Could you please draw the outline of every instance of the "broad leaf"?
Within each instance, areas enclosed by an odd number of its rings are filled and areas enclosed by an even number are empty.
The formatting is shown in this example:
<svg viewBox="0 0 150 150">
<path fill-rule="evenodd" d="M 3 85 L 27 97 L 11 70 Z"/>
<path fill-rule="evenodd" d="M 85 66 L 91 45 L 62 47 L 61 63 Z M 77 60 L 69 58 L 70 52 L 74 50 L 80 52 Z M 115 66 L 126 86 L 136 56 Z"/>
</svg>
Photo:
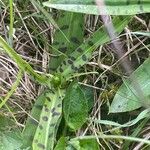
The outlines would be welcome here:
<svg viewBox="0 0 150 150">
<path fill-rule="evenodd" d="M 63 107 L 64 117 L 68 126 L 72 129 L 75 130 L 79 129 L 85 122 L 88 116 L 88 108 L 87 101 L 84 95 L 84 94 L 78 84 L 79 83 L 73 82 L 68 88 L 66 94 L 65 99 L 64 97 L 64 102 Z"/>
<path fill-rule="evenodd" d="M 112 113 L 122 112 L 131 111 L 136 109 L 142 106 L 150 107 L 150 101 L 149 97 L 150 93 L 149 94 L 150 88 L 150 68 L 149 70 L 150 63 L 150 59 L 149 57 L 146 61 L 131 74 L 132 78 L 134 77 L 137 80 L 140 87 L 142 91 L 144 96 L 145 96 L 145 99 L 140 99 L 138 98 L 136 89 L 132 87 L 132 83 L 128 80 L 125 80 L 125 83 L 121 85 L 121 86 L 117 92 L 114 98 L 109 111 Z"/>
<path fill-rule="evenodd" d="M 65 150 L 66 146 L 67 142 L 66 144 L 67 140 L 67 138 L 65 137 L 61 137 L 57 143 L 56 148 L 55 146 L 54 150 Z"/>
<path fill-rule="evenodd" d="M 0 115 L 0 150 L 14 150 L 18 149 L 19 150 L 23 144 L 22 134 L 21 134 L 20 130 L 17 129 L 16 126 L 15 122 L 11 120 L 12 119 L 5 117 L 7 116 Z M 13 130 L 10 130 L 11 129 Z"/>
<path fill-rule="evenodd" d="M 23 143 L 22 144 L 23 138 L 22 140 L 21 133 L 19 132 L 15 132 L 15 131 L 13 132 L 4 132 L 0 133 L 0 150 L 19 150 L 21 147 Z"/>
<path fill-rule="evenodd" d="M 58 0 L 50 0 L 52 1 L 44 2 L 43 5 L 52 8 L 64 10 L 73 12 L 77 12 L 89 14 L 100 15 L 98 14 L 105 15 L 106 13 L 105 9 L 107 10 L 107 14 L 112 15 L 132 15 L 137 14 L 150 12 L 150 1 L 148 0 L 139 1 L 135 0 L 129 0 L 131 1 L 125 0 L 104 0 L 105 4 L 105 6 L 101 5 L 99 9 L 95 2 L 95 0 Z M 100 8 L 100 12 L 99 10 Z"/>
</svg>

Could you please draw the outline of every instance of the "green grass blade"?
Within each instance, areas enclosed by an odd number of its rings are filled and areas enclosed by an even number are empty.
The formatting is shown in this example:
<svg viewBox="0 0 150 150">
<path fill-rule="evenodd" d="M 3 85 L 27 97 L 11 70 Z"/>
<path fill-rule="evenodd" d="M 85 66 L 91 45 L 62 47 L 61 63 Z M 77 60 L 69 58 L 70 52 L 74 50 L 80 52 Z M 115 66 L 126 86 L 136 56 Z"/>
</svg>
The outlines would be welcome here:
<svg viewBox="0 0 150 150">
<path fill-rule="evenodd" d="M 67 79 L 71 77 L 73 73 L 78 71 L 78 69 L 86 63 L 88 62 L 88 61 L 91 57 L 93 51 L 99 46 L 106 43 L 107 42 L 111 40 L 104 26 L 102 26 L 102 27 L 92 34 L 90 38 L 89 38 L 79 47 L 68 57 L 70 58 L 65 59 L 61 65 L 58 69 L 57 71 L 63 73 L 61 74 L 63 78 L 67 78 Z M 122 18 L 118 17 L 115 17 L 112 21 L 114 25 L 115 31 L 118 34 L 122 32 L 125 27 L 130 21 L 132 18 L 132 16 L 127 16 Z"/>
<path fill-rule="evenodd" d="M 114 130 L 119 128 L 123 128 L 132 126 L 136 124 L 143 119 L 147 118 L 148 116 L 149 118 L 149 114 L 150 110 L 149 109 L 145 109 L 147 110 L 142 111 L 136 118 L 126 123 L 122 124 L 117 123 L 112 121 L 106 120 L 93 120 L 95 123 L 109 125 L 117 127 L 116 128 L 111 130 Z"/>
<path fill-rule="evenodd" d="M 67 38 L 69 40 L 66 40 L 60 31 L 61 30 L 56 30 L 55 34 L 54 35 L 54 40 L 52 46 L 53 49 L 52 54 L 56 55 L 50 59 L 49 66 L 51 72 L 56 71 L 57 68 L 65 57 L 74 51 L 78 46 L 79 45 L 83 42 L 83 35 L 84 29 L 83 31 L 84 16 L 81 14 L 67 12 L 61 11 L 59 11 L 59 16 L 57 19 L 57 23 L 60 28 Z"/>
<path fill-rule="evenodd" d="M 17 63 L 18 67 L 24 71 L 25 71 L 31 75 L 34 79 L 43 84 L 48 84 L 47 81 L 48 83 L 48 78 L 46 76 L 37 74 L 30 65 L 17 54 L 14 49 L 11 48 L 4 39 L 0 36 L 0 45 L 13 60 Z"/>
<path fill-rule="evenodd" d="M 132 141 L 137 142 L 141 142 L 145 144 L 150 145 L 150 141 L 146 139 L 139 138 L 126 136 L 115 135 L 111 135 L 101 134 L 103 135 L 93 136 L 80 136 L 70 140 L 71 141 L 77 140 L 90 139 L 98 139 L 96 138 L 103 139 L 121 139 L 130 141 L 134 142 Z"/>
<path fill-rule="evenodd" d="M 150 12 L 150 1 L 148 0 L 139 1 L 135 0 L 127 1 L 129 0 L 121 0 L 123 1 L 117 0 L 113 0 L 115 1 L 109 0 L 104 0 L 106 5 L 99 8 L 98 7 L 95 3 L 95 0 L 89 0 L 85 1 L 81 0 L 62 0 L 55 1 L 57 0 L 51 0 L 53 1 L 44 2 L 43 5 L 48 7 L 57 9 L 69 11 L 74 12 L 89 14 L 100 15 L 98 14 L 105 15 L 106 13 L 105 9 L 107 10 L 107 14 L 112 15 L 133 15 L 142 13 L 146 13 Z M 99 13 L 99 9 L 101 10 Z"/>
<path fill-rule="evenodd" d="M 1 103 L 0 104 L 0 109 L 4 104 L 5 106 L 5 104 L 7 101 L 15 91 L 17 88 L 19 84 L 21 79 L 22 79 L 23 74 L 22 70 L 20 70 L 17 76 L 17 79 L 12 86 L 10 91 L 9 91 L 4 99 L 4 101 L 3 99 Z"/>
<path fill-rule="evenodd" d="M 133 137 L 138 137 L 140 133 L 146 124 L 149 120 L 149 118 L 145 118 L 136 128 L 135 126 L 133 133 L 130 135 Z M 128 150 L 129 147 L 132 142 L 130 141 L 125 141 L 123 144 L 122 149 L 124 150 Z"/>
<path fill-rule="evenodd" d="M 13 44 L 13 27 L 14 19 L 13 6 L 13 0 L 9 0 L 10 14 L 10 19 L 9 32 L 9 42 L 12 47 Z"/>
</svg>

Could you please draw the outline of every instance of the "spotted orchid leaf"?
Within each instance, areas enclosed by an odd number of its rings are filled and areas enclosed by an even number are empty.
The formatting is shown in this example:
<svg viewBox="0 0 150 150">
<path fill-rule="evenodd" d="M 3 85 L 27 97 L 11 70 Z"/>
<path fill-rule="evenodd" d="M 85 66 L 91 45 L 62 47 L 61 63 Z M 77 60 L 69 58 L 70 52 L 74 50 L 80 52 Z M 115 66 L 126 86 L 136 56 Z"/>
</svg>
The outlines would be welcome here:
<svg viewBox="0 0 150 150">
<path fill-rule="evenodd" d="M 22 148 L 25 148 L 29 146 L 31 147 L 32 145 L 33 139 L 38 125 L 39 119 L 40 121 L 40 116 L 44 103 L 47 98 L 46 96 L 49 91 L 48 90 L 43 92 L 42 93 L 36 100 L 35 103 L 32 108 L 31 112 L 27 119 L 25 127 L 23 131 L 23 137 L 27 140 L 24 140 L 24 144 Z"/>
<path fill-rule="evenodd" d="M 100 6 L 100 8 L 96 5 L 95 0 L 58 0 L 53 0 L 45 2 L 44 1 L 43 5 L 48 7 L 57 9 L 69 11 L 74 12 L 98 15 L 100 14 L 105 16 L 106 12 L 105 10 L 107 10 L 107 14 L 112 15 L 131 15 L 150 12 L 150 1 L 148 0 L 111 0 L 104 0 L 105 4 L 105 6 Z M 98 10 L 100 9 L 101 11 Z"/>
<path fill-rule="evenodd" d="M 40 119 L 38 125 L 38 126 L 35 133 L 33 142 L 32 144 L 33 150 L 44 149 L 53 150 L 54 145 L 57 131 L 59 123 L 60 123 L 61 116 L 62 110 L 62 100 L 64 96 L 64 90 L 58 89 L 51 89 L 48 94 L 47 92 L 46 95 L 45 95 L 47 99 L 45 101 L 43 106 L 42 111 L 40 115 Z"/>
<path fill-rule="evenodd" d="M 65 59 L 57 70 L 59 73 L 60 71 L 63 78 L 68 80 L 74 73 L 78 71 L 80 67 L 87 63 L 91 57 L 92 53 L 97 47 L 106 43 L 111 40 L 110 39 L 109 36 L 104 26 L 102 26 L 95 32 L 82 44 L 71 54 L 70 53 L 69 57 Z M 115 28 L 116 33 L 118 34 L 122 32 L 125 27 L 130 21 L 132 18 L 132 16 L 127 16 L 125 17 L 115 17 L 112 21 Z"/>
<path fill-rule="evenodd" d="M 54 35 L 54 40 L 52 46 L 52 54 L 55 55 L 51 57 L 49 64 L 49 67 L 51 74 L 54 70 L 55 72 L 57 68 L 65 57 L 74 51 L 83 41 L 83 28 L 84 18 L 83 14 L 74 13 L 70 12 L 59 11 L 58 16 L 58 17 L 56 20 L 57 23 L 60 28 L 60 30 L 57 29 Z M 62 33 L 63 31 L 64 35 Z M 59 31 L 61 30 L 62 32 Z M 65 38 L 64 36 L 65 34 Z"/>
</svg>

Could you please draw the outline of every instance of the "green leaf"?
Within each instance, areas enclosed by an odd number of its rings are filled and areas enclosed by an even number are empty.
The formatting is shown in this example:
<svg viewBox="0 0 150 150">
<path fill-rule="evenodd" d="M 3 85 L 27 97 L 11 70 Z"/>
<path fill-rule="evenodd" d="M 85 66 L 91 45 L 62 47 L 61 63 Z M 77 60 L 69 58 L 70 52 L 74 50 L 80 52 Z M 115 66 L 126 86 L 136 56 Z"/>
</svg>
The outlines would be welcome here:
<svg viewBox="0 0 150 150">
<path fill-rule="evenodd" d="M 123 83 L 117 92 L 114 98 L 110 108 L 109 112 L 113 113 L 122 112 L 131 111 L 136 109 L 142 106 L 150 107 L 150 99 L 148 99 L 150 94 L 149 95 L 150 87 L 150 68 L 149 70 L 150 62 L 150 58 L 149 58 L 141 65 L 131 74 L 132 78 L 134 77 L 137 80 L 140 87 L 142 91 L 144 96 L 145 96 L 145 99 L 141 99 L 140 101 L 137 95 L 136 89 L 131 86 L 132 84 L 129 80 L 125 80 L 124 85 Z"/>
<path fill-rule="evenodd" d="M 69 80 L 75 72 L 77 72 L 81 66 L 82 66 L 88 62 L 92 55 L 92 53 L 98 46 L 102 45 L 111 40 L 105 28 L 105 26 L 101 26 L 98 30 L 93 33 L 89 38 L 85 40 L 85 42 L 80 45 L 75 51 L 70 54 L 68 58 L 66 58 L 57 70 L 58 72 L 62 72 L 61 74 L 64 79 Z M 125 27 L 130 21 L 132 18 L 132 16 L 128 16 L 124 17 L 114 17 L 112 21 L 113 25 L 114 25 L 115 31 L 117 34 L 121 33 Z"/>
<path fill-rule="evenodd" d="M 61 31 L 57 29 L 54 35 L 54 40 L 52 46 L 52 54 L 55 55 L 54 57 L 52 56 L 49 63 L 49 68 L 51 72 L 55 71 L 65 57 L 73 52 L 83 41 L 84 29 L 83 31 L 84 17 L 82 14 L 66 12 L 62 11 L 59 11 L 57 21 L 56 21 L 62 32 L 59 32 Z M 64 35 L 62 33 L 63 31 Z M 64 36 L 65 34 L 65 38 Z"/>
<path fill-rule="evenodd" d="M 144 0 L 139 2 L 139 0 L 137 3 L 137 0 L 133 0 L 129 1 L 125 0 L 118 1 L 120 0 L 104 0 L 105 4 L 105 6 L 102 5 L 98 7 L 95 3 L 95 0 L 58 0 L 50 0 L 52 1 L 44 2 L 43 5 L 52 8 L 64 10 L 74 12 L 90 14 L 99 15 L 99 14 L 104 15 L 106 14 L 105 8 L 107 10 L 107 14 L 112 15 L 132 15 L 137 14 L 150 12 L 150 1 L 148 0 Z"/>
<path fill-rule="evenodd" d="M 29 146 L 31 147 L 32 146 L 33 138 L 37 128 L 39 119 L 40 119 L 40 115 L 45 101 L 46 99 L 45 95 L 47 95 L 45 94 L 49 92 L 47 91 L 43 91 L 41 95 L 36 99 L 35 103 L 32 108 L 30 115 L 30 117 L 29 115 L 26 122 L 25 129 L 23 131 L 23 135 L 24 139 L 27 139 L 23 141 L 25 142 L 24 143 L 23 148 L 25 148 Z"/>
<path fill-rule="evenodd" d="M 19 132 L 3 132 L 5 133 L 0 133 L 0 150 L 16 150 L 20 149 L 23 143 L 22 142 L 23 138 L 22 140 L 21 133 Z"/>
<path fill-rule="evenodd" d="M 80 86 L 80 87 L 84 94 L 88 105 L 88 110 L 89 112 L 92 108 L 94 104 L 94 92 L 93 88 L 85 86 L 81 85 L 83 86 Z"/>
<path fill-rule="evenodd" d="M 79 129 L 85 122 L 88 116 L 88 108 L 87 101 L 84 95 L 84 94 L 78 84 L 79 83 L 74 82 L 72 83 L 71 83 L 67 90 L 65 98 L 64 97 L 64 102 L 63 107 L 64 117 L 68 126 L 72 129 L 75 130 Z"/>
<path fill-rule="evenodd" d="M 20 130 L 17 129 L 15 122 L 11 120 L 12 119 L 5 117 L 7 116 L 0 115 L 0 150 L 17 150 L 15 149 L 19 150 L 19 149 L 23 144 L 22 134 L 21 134 Z M 12 129 L 14 130 L 9 130 Z"/>
<path fill-rule="evenodd" d="M 57 143 L 56 148 L 55 146 L 54 150 L 65 150 L 66 146 L 67 138 L 65 137 L 61 137 Z"/>
<path fill-rule="evenodd" d="M 70 146 L 74 147 L 76 150 L 92 150 L 90 149 L 95 150 L 99 150 L 99 146 L 96 140 L 97 139 L 88 139 L 74 140 L 71 139 L 69 142 Z"/>
<path fill-rule="evenodd" d="M 78 140 L 72 140 L 71 142 L 70 140 L 68 147 L 67 145 L 67 150 L 79 150 L 80 148 L 80 144 Z"/>
<path fill-rule="evenodd" d="M 99 150 L 99 146 L 96 140 L 97 139 L 84 139 L 79 141 L 80 143 L 81 149 L 79 150 L 92 150 L 90 149 L 95 150 Z"/>
<path fill-rule="evenodd" d="M 14 122 L 5 116 L 4 116 L 0 114 L 0 131 L 7 131 L 10 127 L 11 125 L 12 129 L 15 124 Z"/>
<path fill-rule="evenodd" d="M 62 101 L 64 97 L 64 94 L 65 90 L 61 89 L 57 88 L 59 89 L 50 88 L 48 93 L 45 94 L 46 99 L 43 106 L 42 111 L 40 115 L 40 119 L 38 125 L 38 126 L 35 133 L 33 142 L 32 144 L 33 150 L 42 149 L 44 149 L 53 150 L 55 141 L 56 139 L 57 130 L 61 119 L 62 111 Z"/>
<path fill-rule="evenodd" d="M 117 128 L 123 128 L 132 126 L 136 124 L 143 119 L 149 117 L 150 111 L 149 109 L 145 109 L 147 110 L 142 111 L 136 118 L 126 123 L 122 124 L 117 123 L 113 121 L 105 120 L 92 120 L 96 123 L 107 125 L 115 126 Z"/>
</svg>

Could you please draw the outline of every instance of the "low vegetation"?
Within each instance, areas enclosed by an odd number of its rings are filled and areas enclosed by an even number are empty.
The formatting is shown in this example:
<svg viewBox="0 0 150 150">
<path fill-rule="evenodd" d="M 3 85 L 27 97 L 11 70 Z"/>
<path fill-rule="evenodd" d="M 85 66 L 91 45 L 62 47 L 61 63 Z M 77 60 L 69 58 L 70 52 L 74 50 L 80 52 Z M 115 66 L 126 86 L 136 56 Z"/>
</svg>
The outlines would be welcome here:
<svg viewBox="0 0 150 150">
<path fill-rule="evenodd" d="M 150 8 L 150 3 L 148 0 L 138 1 L 134 0 L 130 1 L 126 0 L 119 1 L 105 0 L 105 5 L 100 5 L 98 0 L 53 0 L 46 2 L 38 0 L 15 1 L 11 0 L 7 1 L 0 1 L 0 150 L 79 150 L 120 149 L 124 150 L 133 149 L 149 149 L 150 145 L 149 124 L 150 72 L 149 68 L 150 64 L 149 51 L 150 31 L 150 20 L 149 16 Z"/>
</svg>

